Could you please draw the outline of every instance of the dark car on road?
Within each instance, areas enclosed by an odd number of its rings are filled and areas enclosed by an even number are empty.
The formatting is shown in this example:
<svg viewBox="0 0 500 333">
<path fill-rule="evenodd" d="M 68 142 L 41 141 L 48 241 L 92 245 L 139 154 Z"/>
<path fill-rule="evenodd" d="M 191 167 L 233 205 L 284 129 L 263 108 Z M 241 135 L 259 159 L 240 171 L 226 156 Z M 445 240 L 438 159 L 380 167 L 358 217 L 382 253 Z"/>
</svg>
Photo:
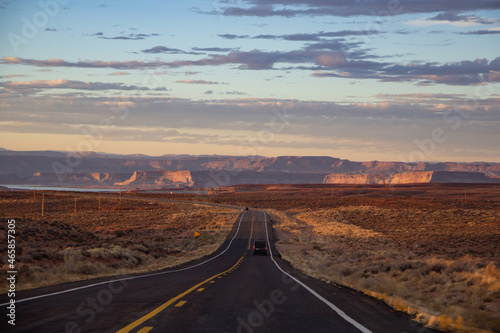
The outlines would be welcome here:
<svg viewBox="0 0 500 333">
<path fill-rule="evenodd" d="M 265 240 L 263 239 L 256 239 L 254 242 L 253 250 L 253 254 L 256 255 L 256 254 L 267 255 L 267 244 Z"/>
</svg>

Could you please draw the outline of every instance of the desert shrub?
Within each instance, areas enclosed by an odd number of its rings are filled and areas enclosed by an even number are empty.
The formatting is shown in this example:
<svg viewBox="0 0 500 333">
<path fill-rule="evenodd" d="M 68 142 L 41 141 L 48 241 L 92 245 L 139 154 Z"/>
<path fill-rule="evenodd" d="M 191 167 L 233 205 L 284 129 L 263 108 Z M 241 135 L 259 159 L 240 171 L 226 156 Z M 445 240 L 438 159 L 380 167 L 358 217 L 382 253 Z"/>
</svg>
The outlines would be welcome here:
<svg viewBox="0 0 500 333">
<path fill-rule="evenodd" d="M 91 262 L 85 261 L 78 261 L 78 262 L 71 264 L 67 264 L 66 268 L 66 272 L 71 274 L 84 275 L 95 275 L 99 273 L 102 273 L 106 271 L 105 267 L 102 264 L 98 263 Z"/>
<path fill-rule="evenodd" d="M 16 258 L 19 263 L 28 263 L 32 261 L 33 259 L 32 254 L 28 252 L 23 253 L 25 254 L 19 256 Z"/>
<path fill-rule="evenodd" d="M 109 258 L 110 256 L 110 254 L 108 250 L 104 248 L 92 248 L 94 249 L 90 249 L 85 253 L 89 253 L 91 257 L 105 260 Z"/>
<path fill-rule="evenodd" d="M 428 274 L 429 270 L 429 269 L 426 263 L 419 261 L 409 260 L 411 261 L 400 262 L 402 263 L 397 264 L 396 269 L 401 270 L 399 271 L 404 272 L 407 270 L 416 270 L 418 269 L 421 274 L 424 275 Z"/>
<path fill-rule="evenodd" d="M 27 284 L 40 281 L 41 278 L 43 278 L 43 273 L 45 272 L 45 268 L 43 268 L 37 265 L 21 264 L 18 270 L 19 278 L 19 284 Z"/>
<path fill-rule="evenodd" d="M 134 249 L 144 253 L 147 254 L 151 253 L 150 252 L 150 250 L 142 244 L 138 244 L 134 246 Z"/>
<path fill-rule="evenodd" d="M 123 259 L 127 259 L 132 256 L 130 254 L 126 249 L 119 246 L 113 246 L 111 249 L 107 250 L 110 256 L 114 259 L 119 259 L 117 260 Z"/>
<path fill-rule="evenodd" d="M 63 256 L 65 262 L 78 261 L 82 260 L 83 258 L 81 250 L 72 247 L 68 247 L 58 252 Z"/>
<path fill-rule="evenodd" d="M 20 279 L 28 281 L 33 277 L 33 273 L 29 265 L 20 265 L 19 270 L 18 268 L 19 278 Z"/>
<path fill-rule="evenodd" d="M 365 268 L 363 271 L 363 273 L 368 273 L 375 274 L 379 273 L 379 271 L 381 268 L 382 264 L 380 263 L 369 263 Z"/>
<path fill-rule="evenodd" d="M 491 277 L 500 278 L 500 270 L 495 263 L 491 262 L 486 266 L 485 270 L 485 274 Z"/>
<path fill-rule="evenodd" d="M 181 243 L 181 251 L 185 252 L 187 251 L 191 251 L 195 250 L 198 246 L 198 244 L 197 239 L 184 239 Z"/>
<path fill-rule="evenodd" d="M 441 274 L 434 271 L 432 271 L 426 276 L 422 278 L 422 284 L 428 286 L 428 287 L 438 285 L 442 285 L 446 283 L 446 278 Z"/>
<path fill-rule="evenodd" d="M 455 272 L 459 273 L 464 272 L 470 272 L 474 270 L 475 268 L 475 263 L 468 261 L 464 259 L 459 259 L 461 260 L 456 260 L 452 262 L 448 265 L 447 270 L 450 273 Z"/>
<path fill-rule="evenodd" d="M 336 248 L 331 249 L 328 251 L 330 255 L 335 256 L 339 256 L 343 254 L 344 253 L 343 249 L 339 247 L 334 247 Z"/>
<path fill-rule="evenodd" d="M 436 263 L 430 266 L 430 271 L 433 272 L 440 273 L 445 269 L 445 265 L 442 263 Z"/>
<path fill-rule="evenodd" d="M 340 270 L 341 275 L 344 277 L 350 276 L 351 275 L 356 272 L 356 268 L 349 266 L 343 266 Z"/>
</svg>

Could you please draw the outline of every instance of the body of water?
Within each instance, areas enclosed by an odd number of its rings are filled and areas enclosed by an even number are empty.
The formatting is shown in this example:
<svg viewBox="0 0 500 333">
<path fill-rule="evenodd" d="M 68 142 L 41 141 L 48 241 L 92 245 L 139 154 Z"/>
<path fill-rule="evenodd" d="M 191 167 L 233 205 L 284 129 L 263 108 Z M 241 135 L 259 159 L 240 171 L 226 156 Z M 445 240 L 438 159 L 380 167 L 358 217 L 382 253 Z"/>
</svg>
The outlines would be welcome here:
<svg viewBox="0 0 500 333">
<path fill-rule="evenodd" d="M 45 186 L 38 186 L 34 187 L 33 185 L 0 185 L 3 186 L 13 190 L 33 190 L 35 189 L 39 191 L 47 190 L 48 191 L 59 191 L 82 192 L 119 192 L 121 189 L 98 188 L 90 188 L 84 189 L 86 188 L 68 187 Z"/>
<path fill-rule="evenodd" d="M 47 186 L 37 185 L 36 188 L 32 185 L 4 185 L 0 184 L 0 185 L 8 188 L 12 190 L 26 190 L 31 191 L 35 189 L 38 191 L 45 191 L 43 190 L 52 191 L 58 191 L 81 192 L 120 192 L 120 188 L 91 188 L 67 187 Z M 204 195 L 209 193 L 205 190 L 189 190 L 169 189 L 165 189 L 151 190 L 145 189 L 140 192 L 153 193 L 169 193 L 171 192 L 177 194 L 197 194 Z M 127 191 L 130 189 L 122 189 L 122 193 Z"/>
</svg>

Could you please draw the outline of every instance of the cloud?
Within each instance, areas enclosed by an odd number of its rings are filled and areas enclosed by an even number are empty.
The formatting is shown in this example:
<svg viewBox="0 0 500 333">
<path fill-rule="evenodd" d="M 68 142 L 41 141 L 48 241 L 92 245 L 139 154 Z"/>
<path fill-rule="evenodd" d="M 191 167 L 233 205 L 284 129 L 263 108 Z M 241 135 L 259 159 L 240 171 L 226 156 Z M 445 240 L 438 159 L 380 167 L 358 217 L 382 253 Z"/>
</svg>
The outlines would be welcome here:
<svg viewBox="0 0 500 333">
<path fill-rule="evenodd" d="M 243 35 L 227 34 L 219 34 L 218 36 L 222 38 L 229 39 L 234 39 L 249 38 L 249 35 Z"/>
<path fill-rule="evenodd" d="M 0 79 L 12 78 L 17 77 L 25 77 L 28 75 L 14 74 L 10 74 L 6 75 L 0 75 Z"/>
<path fill-rule="evenodd" d="M 59 79 L 57 80 L 43 80 L 21 81 L 15 81 L 1 82 L 0 87 L 7 91 L 25 93 L 30 93 L 38 90 L 51 89 L 66 89 L 89 90 L 95 91 L 110 90 L 153 90 L 151 88 L 131 85 L 128 86 L 121 83 L 86 82 L 80 81 Z M 166 88 L 156 88 L 155 90 L 166 90 Z"/>
<path fill-rule="evenodd" d="M 54 28 L 46 28 L 45 31 L 50 32 L 55 32 L 58 30 Z"/>
<path fill-rule="evenodd" d="M 168 62 L 156 61 L 151 62 L 131 61 L 112 61 L 108 62 L 98 61 L 86 61 L 70 62 L 60 59 L 55 59 L 39 60 L 14 57 L 5 57 L 0 59 L 0 64 L 19 64 L 36 66 L 41 67 L 65 67 L 88 68 L 111 68 L 124 70 L 166 67 L 173 68 L 188 66 L 217 66 L 231 64 L 239 65 L 238 68 L 243 69 L 261 70 L 266 69 L 272 69 L 275 63 L 312 63 L 321 52 L 300 50 L 296 51 L 282 52 L 277 51 L 271 52 L 266 52 L 258 50 L 244 51 L 234 50 L 226 55 L 209 55 L 208 57 L 197 60 L 185 60 Z"/>
<path fill-rule="evenodd" d="M 479 0 L 475 1 L 465 0 L 446 0 L 438 1 L 430 0 L 408 1 L 392 1 L 382 0 L 360 1 L 336 0 L 243 0 L 239 2 L 240 6 L 235 6 L 228 2 L 226 6 L 221 6 L 208 14 L 216 15 L 239 16 L 254 16 L 261 17 L 276 16 L 291 17 L 304 15 L 325 16 L 335 16 L 346 17 L 362 15 L 369 16 L 381 16 L 423 13 L 445 12 L 452 8 L 456 11 L 467 11 L 500 9 L 500 3 L 495 0 Z"/>
<path fill-rule="evenodd" d="M 137 33 L 132 33 L 127 35 L 111 36 L 105 36 L 103 32 L 99 32 L 89 35 L 90 36 L 94 36 L 98 38 L 110 40 L 143 40 L 150 37 L 156 37 L 161 35 L 157 33 L 147 34 L 141 33 L 135 34 Z"/>
<path fill-rule="evenodd" d="M 269 35 L 271 34 L 253 36 L 243 35 L 218 35 L 223 38 L 238 39 L 261 39 L 294 41 L 311 42 L 303 46 L 303 51 L 326 51 L 324 50 L 339 52 L 352 59 L 375 58 L 379 56 L 368 55 L 366 50 L 362 50 L 358 48 L 364 43 L 360 42 L 348 42 L 342 37 L 355 36 L 367 36 L 377 34 L 382 34 L 382 32 L 375 30 L 342 30 L 340 31 L 330 31 L 328 32 L 322 31 L 314 33 L 303 33 L 279 35 Z M 354 51 L 357 47 L 358 49 Z"/>
<path fill-rule="evenodd" d="M 169 54 L 189 54 L 198 55 L 203 54 L 205 53 L 193 52 L 187 52 L 179 49 L 164 47 L 166 46 L 156 46 L 151 48 L 143 50 L 140 52 L 147 53 L 156 54 L 160 53 Z"/>
<path fill-rule="evenodd" d="M 352 49 L 362 44 L 358 43 L 347 43 L 341 40 L 331 40 L 329 41 L 325 41 L 312 43 L 308 43 L 304 48 L 304 50 L 312 51 L 325 50 L 332 50 L 336 51 Z"/>
<path fill-rule="evenodd" d="M 465 32 L 461 32 L 457 34 L 468 35 L 485 35 L 500 34 L 500 28 L 492 28 L 494 29 L 480 30 L 476 30 Z"/>
<path fill-rule="evenodd" d="M 386 64 L 373 62 L 359 61 L 349 61 L 341 65 L 339 70 L 329 71 L 317 71 L 311 76 L 321 78 L 331 77 L 336 78 L 365 79 L 375 79 L 384 82 L 416 82 L 421 85 L 435 84 L 460 85 L 478 85 L 487 82 L 500 82 L 500 57 L 489 62 L 485 59 L 477 59 L 473 61 L 464 61 L 440 65 L 434 63 L 414 64 Z"/>
<path fill-rule="evenodd" d="M 233 48 L 229 48 L 211 47 L 203 48 L 197 47 L 193 47 L 192 50 L 196 51 L 213 52 L 229 52 L 234 49 Z"/>
<path fill-rule="evenodd" d="M 207 90 L 207 92 L 206 90 L 204 94 L 212 94 L 215 92 L 212 90 Z"/>
<path fill-rule="evenodd" d="M 176 81 L 176 83 L 193 84 L 199 84 L 210 85 L 214 85 L 219 84 L 219 82 L 209 81 L 201 80 L 197 80 L 186 79 L 182 80 Z"/>
<path fill-rule="evenodd" d="M 184 52 L 178 49 L 170 48 L 163 46 L 156 46 L 151 48 L 142 50 L 141 52 L 146 53 L 155 53 L 153 54 L 160 53 L 180 53 Z"/>
<path fill-rule="evenodd" d="M 465 102 L 467 97 L 465 94 L 456 94 L 434 93 L 417 93 L 395 94 L 380 93 L 375 96 L 378 99 L 390 101 L 389 102 L 394 105 L 397 104 L 413 104 L 422 106 L 426 105 L 430 108 L 440 109 L 440 107 L 447 106 L 447 107 Z M 485 99 L 483 102 L 487 100 Z"/>
<path fill-rule="evenodd" d="M 116 76 L 130 75 L 130 73 L 128 72 L 118 71 L 113 73 L 112 73 L 109 75 Z"/>
<path fill-rule="evenodd" d="M 420 26 L 427 26 L 440 24 L 444 24 L 456 26 L 465 26 L 478 25 L 491 24 L 496 23 L 500 21 L 499 19 L 495 19 L 483 18 L 479 16 L 475 15 L 469 15 L 461 14 L 456 11 L 447 11 L 438 14 L 432 17 L 425 18 L 421 18 L 416 20 L 412 20 L 405 22 L 408 24 Z"/>
<path fill-rule="evenodd" d="M 169 65 L 167 63 L 158 61 L 152 62 L 130 61 L 122 61 L 124 62 L 116 61 L 86 61 L 70 62 L 60 59 L 54 59 L 40 60 L 12 57 L 5 57 L 0 59 L 0 64 L 20 64 L 41 67 L 61 67 L 84 68 L 103 68 L 126 69 L 135 69 L 156 68 Z"/>
<path fill-rule="evenodd" d="M 471 22 L 477 24 L 491 24 L 496 20 L 482 18 L 476 15 L 462 15 L 454 11 L 450 11 L 446 12 L 440 13 L 433 17 L 428 20 L 432 20 L 437 21 L 460 22 Z"/>
<path fill-rule="evenodd" d="M 279 35 L 269 35 L 271 34 L 253 36 L 245 35 L 223 34 L 218 35 L 219 37 L 227 39 L 269 39 L 278 39 L 292 41 L 319 41 L 324 40 L 324 37 L 335 37 L 358 36 L 363 36 L 376 34 L 380 34 L 380 32 L 375 30 L 340 30 L 342 31 L 325 32 L 321 31 L 316 33 L 302 33 Z"/>
<path fill-rule="evenodd" d="M 399 64 L 362 60 L 370 56 L 361 51 L 347 53 L 338 51 L 306 49 L 283 52 L 277 51 L 267 52 L 259 50 L 244 51 L 234 50 L 226 55 L 220 55 L 214 54 L 198 60 L 187 60 L 167 62 L 157 61 L 151 62 L 131 61 L 117 62 L 87 61 L 69 62 L 59 59 L 38 60 L 13 57 L 5 57 L 0 60 L 0 64 L 19 64 L 43 67 L 112 68 L 122 70 L 143 69 L 164 67 L 173 68 L 197 66 L 212 66 L 237 65 L 237 69 L 250 70 L 268 70 L 277 69 L 276 64 L 301 64 L 297 66 L 281 67 L 280 69 L 310 70 L 315 71 L 311 76 L 321 78 L 330 77 L 354 79 L 375 79 L 384 82 L 414 82 L 421 84 L 475 85 L 487 82 L 498 82 L 498 72 L 500 72 L 500 57 L 490 61 L 483 59 L 477 59 L 473 61 L 464 61 L 444 64 L 415 62 L 406 64 Z M 319 45 L 309 45 L 311 49 Z"/>
<path fill-rule="evenodd" d="M 323 54 L 319 54 L 316 58 L 316 63 L 322 66 L 329 67 L 335 67 L 342 66 L 346 64 L 346 59 L 339 53 L 321 53 Z"/>
</svg>

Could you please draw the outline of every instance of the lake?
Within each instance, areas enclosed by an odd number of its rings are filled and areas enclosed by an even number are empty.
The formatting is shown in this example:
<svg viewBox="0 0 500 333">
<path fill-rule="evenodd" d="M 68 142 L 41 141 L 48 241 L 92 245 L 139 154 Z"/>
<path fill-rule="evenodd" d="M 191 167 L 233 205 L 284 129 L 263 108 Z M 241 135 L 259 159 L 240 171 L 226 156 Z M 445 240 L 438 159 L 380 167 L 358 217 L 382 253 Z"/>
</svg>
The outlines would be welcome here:
<svg viewBox="0 0 500 333">
<path fill-rule="evenodd" d="M 32 190 L 36 189 L 38 191 L 45 191 L 43 190 L 52 191 L 59 191 L 82 192 L 119 192 L 121 189 L 98 188 L 90 188 L 84 189 L 86 188 L 68 187 L 43 186 L 36 186 L 36 188 L 32 185 L 4 185 L 0 184 L 0 186 L 3 186 L 13 190 Z"/>
</svg>

